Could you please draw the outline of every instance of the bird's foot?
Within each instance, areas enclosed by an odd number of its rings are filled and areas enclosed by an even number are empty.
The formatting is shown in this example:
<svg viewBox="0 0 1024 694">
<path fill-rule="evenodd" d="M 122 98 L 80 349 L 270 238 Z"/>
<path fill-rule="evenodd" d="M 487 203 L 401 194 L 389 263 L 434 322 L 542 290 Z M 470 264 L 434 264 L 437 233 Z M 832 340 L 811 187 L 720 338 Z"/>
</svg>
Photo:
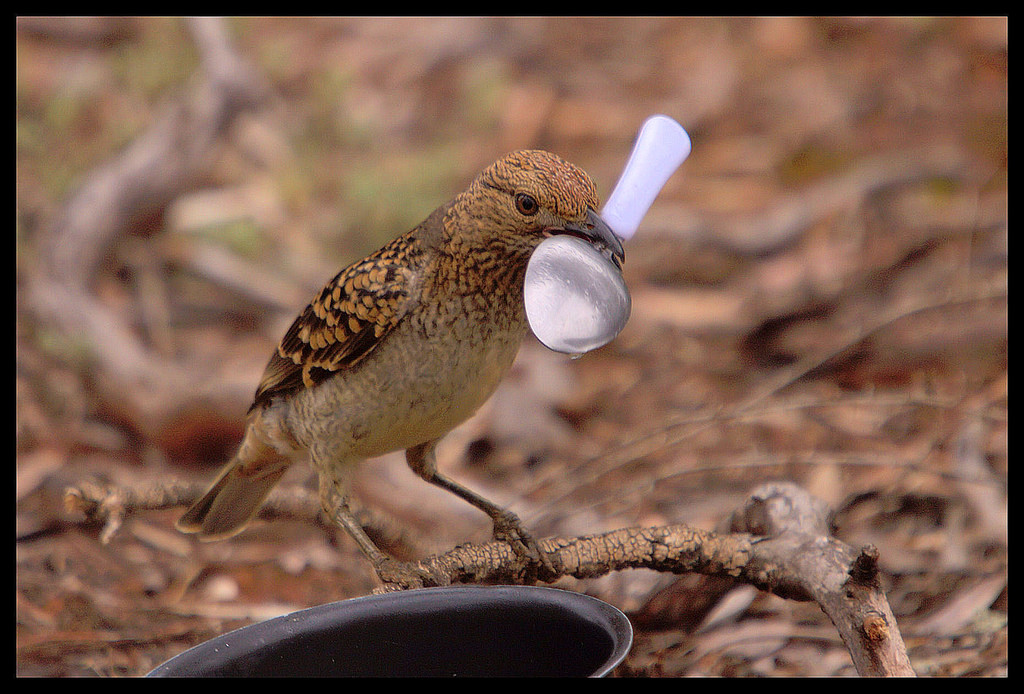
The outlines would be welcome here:
<svg viewBox="0 0 1024 694">
<path fill-rule="evenodd" d="M 521 521 L 513 512 L 503 511 L 493 518 L 493 536 L 495 540 L 505 542 L 510 545 L 518 558 L 524 561 L 537 572 L 537 578 L 544 580 L 552 580 L 559 575 L 552 563 L 549 555 L 523 526 Z"/>
</svg>

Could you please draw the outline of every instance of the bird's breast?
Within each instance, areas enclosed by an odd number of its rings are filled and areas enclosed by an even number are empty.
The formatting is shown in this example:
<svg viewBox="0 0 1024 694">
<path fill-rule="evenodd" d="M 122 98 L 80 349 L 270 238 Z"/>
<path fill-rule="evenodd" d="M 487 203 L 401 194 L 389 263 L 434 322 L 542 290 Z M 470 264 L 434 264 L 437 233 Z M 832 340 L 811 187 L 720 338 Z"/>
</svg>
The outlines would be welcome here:
<svg viewBox="0 0 1024 694">
<path fill-rule="evenodd" d="M 292 400 L 289 420 L 294 437 L 309 449 L 317 449 L 317 457 L 338 460 L 371 457 L 439 438 L 472 415 L 487 400 L 511 366 L 527 328 L 521 296 L 509 298 L 472 294 L 428 302 L 409 313 L 369 356 L 351 370 L 339 372 L 316 387 L 301 392 Z"/>
</svg>

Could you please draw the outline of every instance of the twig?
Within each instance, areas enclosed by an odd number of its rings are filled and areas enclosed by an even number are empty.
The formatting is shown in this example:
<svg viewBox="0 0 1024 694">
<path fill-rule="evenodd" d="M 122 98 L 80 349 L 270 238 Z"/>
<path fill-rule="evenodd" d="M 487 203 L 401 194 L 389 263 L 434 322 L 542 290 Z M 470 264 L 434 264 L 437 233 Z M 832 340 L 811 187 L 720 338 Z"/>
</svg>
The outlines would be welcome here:
<svg viewBox="0 0 1024 694">
<path fill-rule="evenodd" d="M 64 499 L 65 509 L 70 513 L 82 513 L 88 521 L 105 523 L 99 539 L 102 543 L 107 544 L 130 513 L 146 510 L 159 510 L 188 504 L 204 491 L 202 485 L 176 482 L 164 482 L 127 486 L 106 485 L 87 480 L 65 490 Z"/>
<path fill-rule="evenodd" d="M 877 549 L 869 545 L 857 550 L 828 535 L 828 507 L 795 484 L 771 483 L 757 489 L 733 518 L 732 530 L 749 532 L 770 538 L 757 543 L 751 569 L 762 563 L 765 571 L 783 570 L 775 576 L 779 586 L 771 591 L 786 597 L 810 599 L 817 603 L 834 623 L 850 653 L 858 673 L 865 676 L 914 676 L 901 634 L 880 583 Z"/>
<path fill-rule="evenodd" d="M 730 577 L 788 599 L 817 602 L 834 623 L 850 653 L 859 674 L 873 676 L 914 676 L 897 624 L 880 585 L 877 550 L 870 546 L 857 550 L 828 535 L 828 507 L 794 484 L 766 484 L 756 490 L 733 516 L 730 533 L 717 533 L 678 524 L 656 527 L 632 527 L 581 537 L 550 537 L 539 541 L 555 571 L 542 579 L 550 583 L 562 577 L 593 578 L 624 569 L 644 568 L 656 571 Z M 537 580 L 536 568 L 517 555 L 508 543 L 498 541 L 481 544 L 467 544 L 414 563 L 416 580 L 381 585 L 376 592 L 455 583 L 531 584 Z M 128 512 L 187 504 L 202 491 L 196 484 L 153 484 L 134 489 L 84 483 L 66 491 L 66 505 L 106 524 L 100 538 L 107 542 Z M 319 515 L 311 494 L 284 490 L 269 497 L 266 513 L 270 515 Z"/>
</svg>

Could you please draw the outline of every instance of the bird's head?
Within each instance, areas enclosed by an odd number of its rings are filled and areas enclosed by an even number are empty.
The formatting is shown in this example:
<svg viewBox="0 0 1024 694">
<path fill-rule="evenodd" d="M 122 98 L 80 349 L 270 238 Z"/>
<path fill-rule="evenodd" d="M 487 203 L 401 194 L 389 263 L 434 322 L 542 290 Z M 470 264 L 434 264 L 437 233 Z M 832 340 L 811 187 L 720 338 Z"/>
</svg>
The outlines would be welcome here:
<svg viewBox="0 0 1024 694">
<path fill-rule="evenodd" d="M 454 223 L 447 225 L 454 235 L 462 235 L 462 239 L 452 238 L 453 242 L 485 246 L 525 260 L 547 236 L 567 234 L 582 238 L 608 253 L 619 263 L 625 258 L 621 242 L 596 212 L 599 201 L 593 181 L 584 171 L 554 154 L 540 150 L 522 150 L 507 154 L 485 169 L 455 201 L 450 211 Z"/>
</svg>

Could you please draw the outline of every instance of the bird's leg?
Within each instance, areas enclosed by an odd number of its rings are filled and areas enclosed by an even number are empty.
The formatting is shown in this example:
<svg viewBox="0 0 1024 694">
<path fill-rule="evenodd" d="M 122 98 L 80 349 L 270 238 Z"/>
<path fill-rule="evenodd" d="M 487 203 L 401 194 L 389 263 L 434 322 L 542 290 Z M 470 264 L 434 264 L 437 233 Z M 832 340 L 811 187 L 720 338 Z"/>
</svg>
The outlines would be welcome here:
<svg viewBox="0 0 1024 694">
<path fill-rule="evenodd" d="M 552 576 L 556 573 L 547 555 L 523 526 L 519 518 L 513 513 L 502 508 L 437 471 L 435 452 L 436 440 L 407 449 L 406 454 L 407 465 L 420 477 L 430 483 L 453 493 L 487 514 L 492 519 L 494 539 L 509 543 L 519 557 L 541 567 Z"/>
<path fill-rule="evenodd" d="M 402 562 L 389 556 L 379 549 L 366 533 L 349 508 L 347 497 L 338 493 L 332 484 L 321 483 L 321 504 L 332 521 L 346 530 L 372 564 L 376 574 L 383 583 L 394 583 L 409 587 L 419 587 L 433 585 L 438 585 L 438 580 L 413 562 Z"/>
</svg>

